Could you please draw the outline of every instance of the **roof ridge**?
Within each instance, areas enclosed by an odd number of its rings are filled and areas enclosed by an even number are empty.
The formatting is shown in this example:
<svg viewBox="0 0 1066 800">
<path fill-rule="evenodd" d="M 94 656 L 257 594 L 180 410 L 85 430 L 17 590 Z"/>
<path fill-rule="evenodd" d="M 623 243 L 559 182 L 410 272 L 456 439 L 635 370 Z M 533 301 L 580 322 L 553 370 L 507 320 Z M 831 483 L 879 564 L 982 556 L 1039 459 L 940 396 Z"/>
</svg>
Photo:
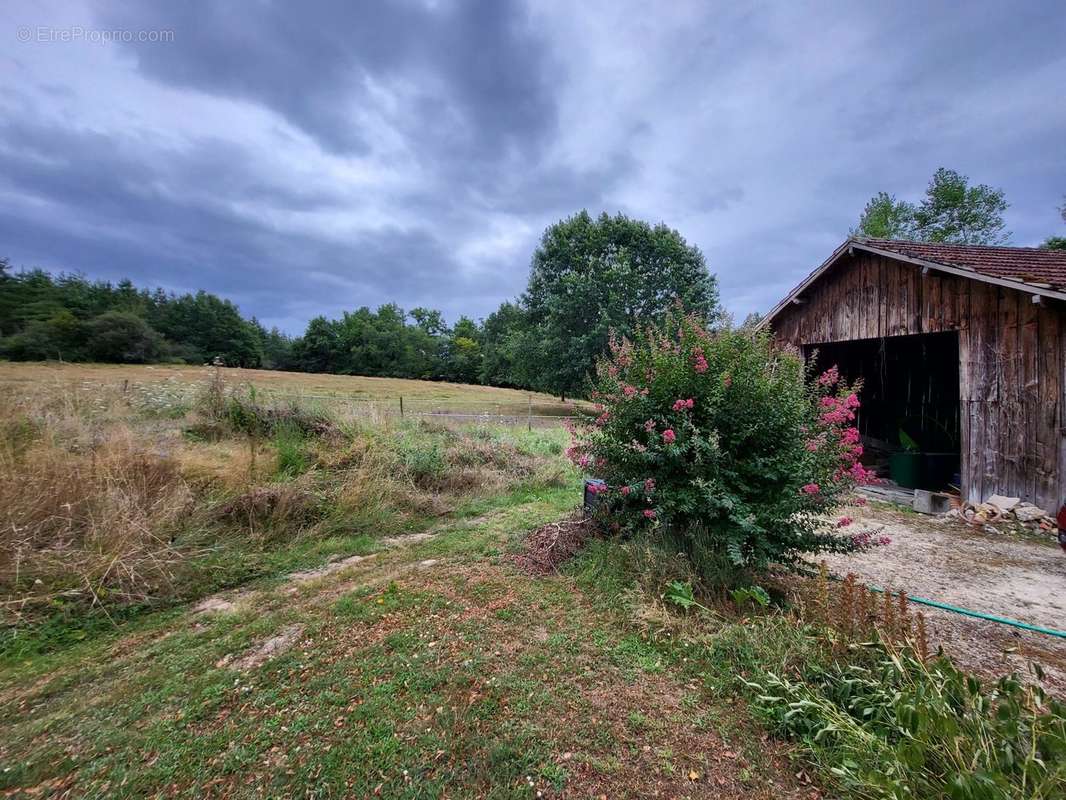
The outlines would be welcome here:
<svg viewBox="0 0 1066 800">
<path fill-rule="evenodd" d="M 902 239 L 892 239 L 876 237 L 852 236 L 850 241 L 866 244 L 876 242 L 904 246 L 914 246 L 936 248 L 966 248 L 993 251 L 1010 251 L 1019 250 L 1036 253 L 1046 253 L 1052 255 L 1066 253 L 1066 251 L 1054 250 L 1037 246 L 1013 245 L 997 245 L 937 242 Z M 1060 257 L 1066 258 L 1066 254 Z"/>
</svg>

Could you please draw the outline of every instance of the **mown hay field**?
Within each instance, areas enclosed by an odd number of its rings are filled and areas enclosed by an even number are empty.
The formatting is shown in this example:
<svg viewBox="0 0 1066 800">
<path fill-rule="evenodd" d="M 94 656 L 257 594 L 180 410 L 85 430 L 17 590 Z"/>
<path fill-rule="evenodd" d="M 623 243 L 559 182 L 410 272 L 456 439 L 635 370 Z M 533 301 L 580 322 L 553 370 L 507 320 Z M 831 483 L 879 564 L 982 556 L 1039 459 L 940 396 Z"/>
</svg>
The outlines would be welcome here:
<svg viewBox="0 0 1066 800">
<path fill-rule="evenodd" d="M 245 384 L 270 395 L 299 399 L 359 403 L 373 402 L 382 408 L 398 410 L 399 398 L 413 410 L 471 409 L 492 413 L 502 407 L 506 413 L 524 413 L 532 402 L 534 414 L 560 415 L 575 407 L 549 395 L 522 390 L 476 385 L 394 378 L 304 373 L 233 368 L 221 368 L 220 372 L 230 385 Z M 214 374 L 215 368 L 203 366 L 169 365 L 65 364 L 53 362 L 0 362 L 0 388 L 39 390 L 47 386 L 57 390 L 97 386 L 138 390 L 169 389 L 173 392 L 196 386 Z"/>
</svg>

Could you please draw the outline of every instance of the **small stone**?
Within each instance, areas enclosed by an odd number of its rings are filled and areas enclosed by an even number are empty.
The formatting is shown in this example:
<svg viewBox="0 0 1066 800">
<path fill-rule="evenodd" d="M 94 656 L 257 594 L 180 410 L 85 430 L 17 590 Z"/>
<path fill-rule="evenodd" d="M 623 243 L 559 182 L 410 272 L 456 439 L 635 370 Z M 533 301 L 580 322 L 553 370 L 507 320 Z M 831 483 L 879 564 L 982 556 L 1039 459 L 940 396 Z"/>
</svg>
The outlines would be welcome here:
<svg viewBox="0 0 1066 800">
<path fill-rule="evenodd" d="M 1000 513 L 1004 514 L 1012 510 L 1021 502 L 1019 497 L 1008 497 L 994 494 L 986 501 L 988 505 L 992 506 Z"/>
<path fill-rule="evenodd" d="M 1030 522 L 1042 519 L 1048 515 L 1045 510 L 1029 503 L 1021 503 L 1012 509 L 1015 516 L 1020 522 Z"/>
</svg>

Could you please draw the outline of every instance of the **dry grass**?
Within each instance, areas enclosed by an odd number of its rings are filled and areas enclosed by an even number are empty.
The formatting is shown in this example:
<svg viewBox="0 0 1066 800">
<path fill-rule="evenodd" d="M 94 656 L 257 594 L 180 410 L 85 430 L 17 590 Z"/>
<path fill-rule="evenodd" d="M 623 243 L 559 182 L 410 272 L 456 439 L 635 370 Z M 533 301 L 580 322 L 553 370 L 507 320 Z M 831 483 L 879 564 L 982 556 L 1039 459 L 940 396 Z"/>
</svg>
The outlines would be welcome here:
<svg viewBox="0 0 1066 800">
<path fill-rule="evenodd" d="M 905 592 L 875 592 L 859 581 L 856 575 L 849 573 L 843 581 L 830 581 L 824 561 L 817 575 L 810 579 L 802 579 L 794 586 L 795 612 L 804 622 L 812 622 L 834 633 L 830 643 L 837 652 L 852 644 L 877 640 L 892 648 L 908 647 L 923 662 L 929 657 L 929 644 L 925 618 L 921 611 L 913 612 Z"/>
<path fill-rule="evenodd" d="M 187 597 L 191 572 L 209 588 L 219 551 L 264 551 L 292 543 L 361 535 L 382 536 L 427 524 L 427 519 L 447 514 L 469 499 L 510 490 L 522 484 L 558 485 L 571 475 L 547 433 L 509 434 L 497 429 L 468 430 L 417 422 L 345 416 L 274 399 L 226 380 L 227 374 L 241 371 L 185 370 L 195 383 L 166 382 L 148 390 L 88 381 L 86 375 L 120 376 L 146 368 L 70 367 L 83 381 L 71 389 L 52 380 L 0 388 L 0 522 L 7 530 L 0 542 L 0 599 L 7 625 L 31 621 L 63 608 L 103 607 Z M 2 372 L 34 375 L 41 365 L 0 365 Z"/>
<path fill-rule="evenodd" d="M 527 391 L 474 385 L 392 378 L 316 374 L 225 368 L 221 370 L 230 385 L 247 384 L 268 391 L 301 395 L 333 395 L 354 400 L 395 401 L 401 396 L 416 402 L 468 402 L 482 404 L 488 409 L 497 404 L 527 404 L 531 397 L 534 404 L 557 404 L 557 398 Z M 173 383 L 188 385 L 203 382 L 213 370 L 207 367 L 168 365 L 119 365 L 24 362 L 20 363 L 0 363 L 0 387 L 35 387 L 48 384 L 74 386 L 86 383 L 120 388 L 126 383 L 128 388 L 145 384 Z"/>
<path fill-rule="evenodd" d="M 86 452 L 70 452 L 41 439 L 22 449 L 7 442 L 0 457 L 0 505 L 5 533 L 0 549 L 0 586 L 5 590 L 4 613 L 18 616 L 31 607 L 52 603 L 59 597 L 99 603 L 105 598 L 127 602 L 146 599 L 166 585 L 180 556 L 170 545 L 170 535 L 193 502 L 193 496 L 174 459 L 141 448 L 127 429 L 110 430 Z"/>
</svg>

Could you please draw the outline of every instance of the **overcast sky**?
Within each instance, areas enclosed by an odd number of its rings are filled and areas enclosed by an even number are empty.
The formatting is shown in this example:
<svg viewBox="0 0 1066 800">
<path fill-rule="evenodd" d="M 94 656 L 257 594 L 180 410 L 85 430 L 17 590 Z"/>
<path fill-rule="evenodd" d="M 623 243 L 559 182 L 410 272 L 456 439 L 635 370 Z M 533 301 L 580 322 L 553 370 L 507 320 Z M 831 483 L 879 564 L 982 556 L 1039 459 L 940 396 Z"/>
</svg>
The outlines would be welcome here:
<svg viewBox="0 0 1066 800">
<path fill-rule="evenodd" d="M 39 2 L 0 4 L 0 252 L 18 266 L 37 266 L 183 291 L 204 288 L 235 300 L 244 312 L 297 334 L 312 316 L 386 302 L 437 307 L 453 322 L 461 313 L 480 318 L 524 289 L 531 251 L 546 225 L 584 208 L 665 222 L 701 248 L 720 283 L 725 304 L 739 319 L 752 310 L 766 310 L 845 238 L 867 198 L 880 189 L 915 200 L 939 165 L 1005 189 L 1014 244 L 1029 245 L 1066 232 L 1056 210 L 1066 192 L 1066 5 L 1061 1 L 881 3 L 713 2 L 468 2 L 437 0 L 298 2 Z M 109 31 L 134 41 L 101 41 Z"/>
</svg>

